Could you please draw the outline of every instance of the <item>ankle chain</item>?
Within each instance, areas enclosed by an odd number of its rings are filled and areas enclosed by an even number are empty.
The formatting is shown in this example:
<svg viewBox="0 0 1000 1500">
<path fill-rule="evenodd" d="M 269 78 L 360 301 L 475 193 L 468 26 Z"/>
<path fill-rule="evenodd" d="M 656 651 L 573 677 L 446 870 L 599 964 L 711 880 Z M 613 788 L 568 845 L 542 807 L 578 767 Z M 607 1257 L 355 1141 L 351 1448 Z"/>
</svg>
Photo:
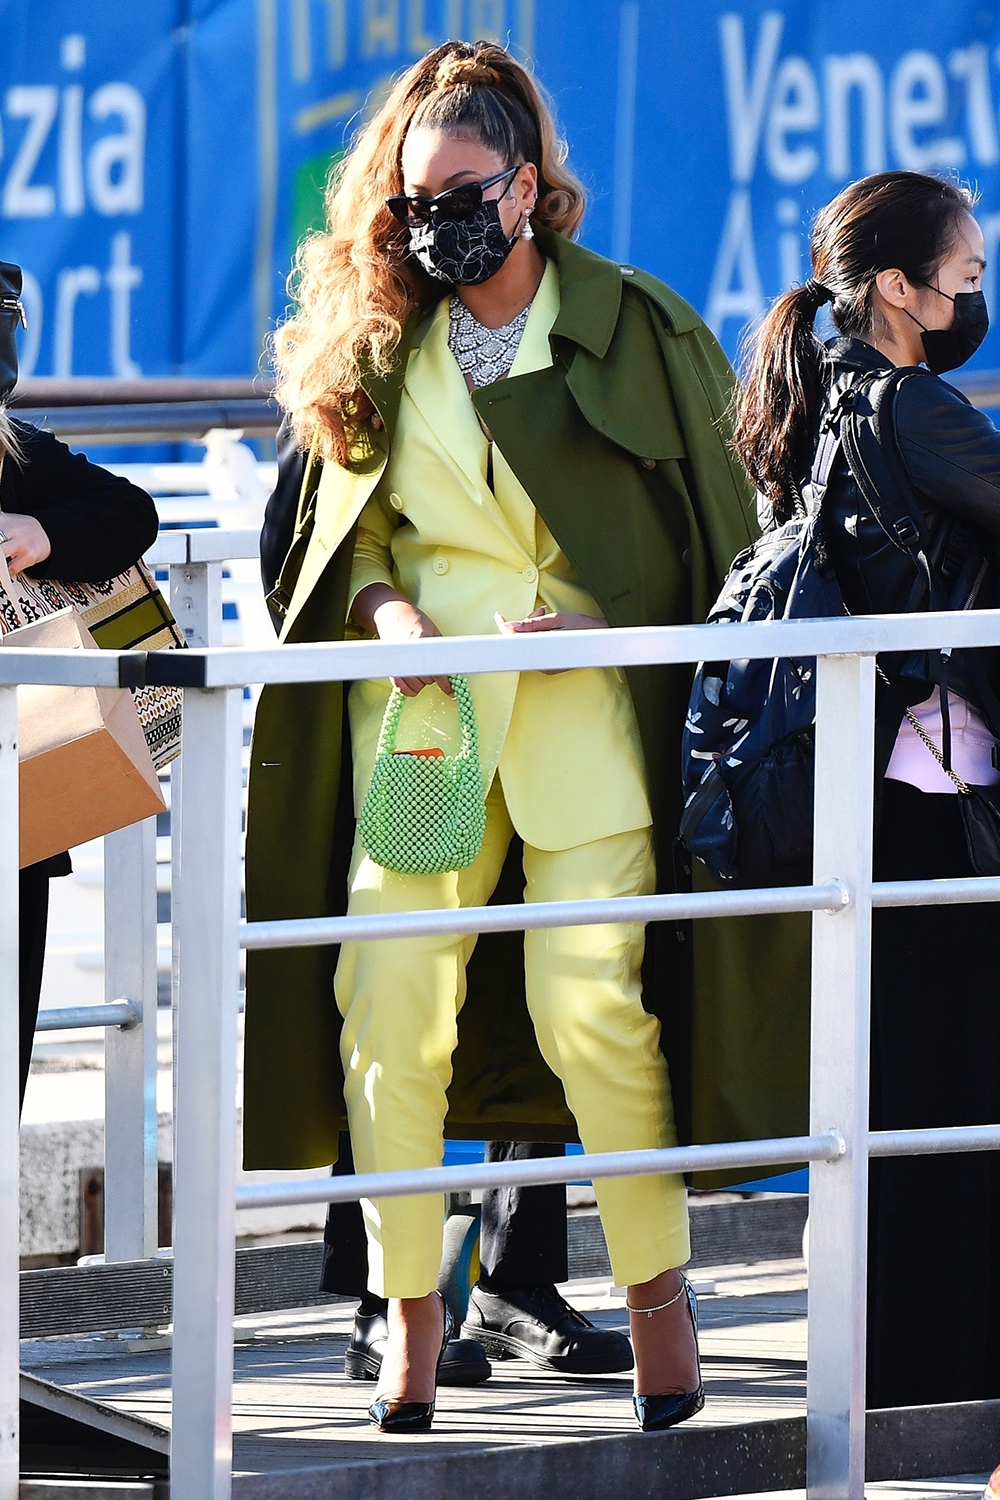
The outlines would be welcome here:
<svg viewBox="0 0 1000 1500">
<path fill-rule="evenodd" d="M 641 1313 L 651 1318 L 654 1313 L 667 1309 L 676 1303 L 685 1293 L 686 1285 L 682 1276 L 681 1286 L 676 1294 L 663 1304 L 649 1308 L 641 1308 L 633 1307 L 626 1298 L 626 1309 L 632 1313 Z"/>
</svg>

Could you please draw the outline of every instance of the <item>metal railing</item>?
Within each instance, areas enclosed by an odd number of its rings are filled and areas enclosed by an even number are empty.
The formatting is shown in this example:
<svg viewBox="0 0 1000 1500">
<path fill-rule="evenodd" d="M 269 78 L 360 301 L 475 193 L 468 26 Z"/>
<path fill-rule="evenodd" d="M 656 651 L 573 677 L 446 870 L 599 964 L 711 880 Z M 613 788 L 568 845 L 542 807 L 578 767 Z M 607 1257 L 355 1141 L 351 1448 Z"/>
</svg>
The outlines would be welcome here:
<svg viewBox="0 0 1000 1500">
<path fill-rule="evenodd" d="M 235 1206 L 310 1202 L 632 1174 L 816 1162 L 810 1183 L 811 1230 L 807 1393 L 808 1485 L 811 1496 L 861 1498 L 863 1491 L 868 1157 L 1000 1148 L 1000 1126 L 868 1133 L 870 937 L 872 907 L 1000 900 L 1000 880 L 872 883 L 872 827 L 875 652 L 1000 644 L 1000 611 L 737 625 L 648 628 L 525 637 L 444 638 L 400 645 L 341 643 L 151 655 L 7 650 L 0 654 L 0 1024 L 10 1036 L 16 1024 L 17 682 L 111 685 L 182 679 L 185 690 L 185 772 L 173 805 L 174 835 L 181 858 L 174 919 L 178 991 L 176 1086 L 172 1492 L 177 1500 L 224 1500 L 230 1492 Z M 731 657 L 817 656 L 817 704 L 814 884 L 805 887 L 417 913 L 280 922 L 240 922 L 242 693 L 246 683 L 344 681 L 383 676 L 693 662 L 722 652 Z M 240 949 L 331 943 L 348 935 L 373 939 L 427 930 L 472 931 L 630 919 L 698 918 L 802 909 L 813 912 L 810 1135 L 803 1137 L 557 1159 L 244 1186 L 235 1186 L 235 1101 Z M 16 1064 L 10 1048 L 0 1054 L 0 1500 L 16 1495 Z"/>
</svg>

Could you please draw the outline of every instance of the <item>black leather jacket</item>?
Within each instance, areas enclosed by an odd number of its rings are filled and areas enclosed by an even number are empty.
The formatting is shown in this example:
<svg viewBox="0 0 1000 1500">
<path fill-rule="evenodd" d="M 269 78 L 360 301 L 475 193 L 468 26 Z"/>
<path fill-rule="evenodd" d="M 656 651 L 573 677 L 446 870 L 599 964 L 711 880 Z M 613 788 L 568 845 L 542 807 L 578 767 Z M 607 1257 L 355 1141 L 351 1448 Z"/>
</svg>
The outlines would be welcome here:
<svg viewBox="0 0 1000 1500">
<path fill-rule="evenodd" d="M 941 378 L 921 369 L 901 383 L 892 408 L 898 449 L 924 516 L 926 551 L 946 588 L 971 552 L 988 557 L 994 574 L 1000 536 L 1000 433 L 989 418 Z M 831 476 L 824 504 L 824 531 L 828 550 L 848 611 L 853 614 L 906 611 L 914 570 L 909 557 L 890 542 L 859 491 L 841 453 Z M 892 367 L 875 348 L 859 340 L 836 339 L 827 345 L 832 361 L 832 399 L 862 372 Z M 995 577 L 976 598 L 977 607 L 993 607 L 998 600 Z"/>
<path fill-rule="evenodd" d="M 922 542 L 938 595 L 932 606 L 921 588 L 918 603 L 912 603 L 918 570 L 910 554 L 889 539 L 854 480 L 841 450 L 837 456 L 823 503 L 822 538 L 849 614 L 902 613 L 914 608 L 993 608 L 1000 605 L 1000 431 L 956 389 L 921 367 L 900 384 L 890 407 L 895 444 L 922 515 Z M 879 662 L 892 686 L 880 679 L 877 689 L 876 765 L 881 773 L 887 763 L 906 706 L 924 701 L 945 673 L 948 686 L 977 707 L 1000 739 L 1000 651 L 955 651 L 946 663 L 938 652 L 883 655 Z M 866 342 L 840 338 L 828 343 L 832 376 L 825 409 L 864 372 L 892 368 L 891 363 Z"/>
</svg>

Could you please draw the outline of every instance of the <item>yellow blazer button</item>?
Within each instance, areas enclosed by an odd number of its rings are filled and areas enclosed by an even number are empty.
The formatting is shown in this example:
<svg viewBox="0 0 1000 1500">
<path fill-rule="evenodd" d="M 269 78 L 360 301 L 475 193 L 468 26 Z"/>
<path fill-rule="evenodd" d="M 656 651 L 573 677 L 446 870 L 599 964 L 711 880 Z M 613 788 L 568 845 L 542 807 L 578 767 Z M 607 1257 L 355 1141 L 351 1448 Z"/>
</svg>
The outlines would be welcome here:
<svg viewBox="0 0 1000 1500">
<path fill-rule="evenodd" d="M 433 560 L 433 571 L 438 575 L 445 575 L 449 570 L 449 562 L 444 556 L 436 556 Z"/>
<path fill-rule="evenodd" d="M 537 581 L 538 577 L 538 570 L 534 565 L 529 564 L 523 569 L 522 576 L 526 582 L 533 583 Z"/>
<path fill-rule="evenodd" d="M 397 511 L 401 511 L 403 507 L 403 500 L 395 491 L 389 494 L 389 502 L 391 507 Z"/>
</svg>

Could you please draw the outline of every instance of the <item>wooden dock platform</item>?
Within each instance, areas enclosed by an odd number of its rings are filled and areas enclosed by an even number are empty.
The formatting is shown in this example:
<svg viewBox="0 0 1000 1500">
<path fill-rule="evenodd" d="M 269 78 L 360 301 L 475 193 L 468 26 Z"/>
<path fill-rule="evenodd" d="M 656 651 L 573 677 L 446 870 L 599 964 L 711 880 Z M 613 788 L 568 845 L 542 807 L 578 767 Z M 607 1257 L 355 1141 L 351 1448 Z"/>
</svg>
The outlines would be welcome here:
<svg viewBox="0 0 1000 1500">
<path fill-rule="evenodd" d="M 653 1500 L 693 1500 L 702 1496 L 794 1489 L 803 1483 L 807 1282 L 803 1263 L 788 1260 L 750 1267 L 729 1266 L 699 1272 L 703 1364 L 709 1399 L 701 1416 L 668 1434 L 643 1435 L 634 1430 L 630 1375 L 561 1379 L 517 1360 L 498 1363 L 488 1384 L 469 1389 L 441 1388 L 433 1433 L 408 1440 L 375 1435 L 365 1413 L 375 1386 L 345 1379 L 342 1360 L 353 1317 L 353 1304 L 343 1303 L 239 1318 L 234 1397 L 234 1500 L 455 1500 L 466 1494 L 481 1500 Z M 917 1443 L 893 1420 L 870 1432 L 870 1473 L 902 1484 L 909 1498 L 981 1495 L 979 1475 L 1000 1457 L 1000 1403 L 980 1403 L 981 1410 L 940 1407 L 952 1420 L 918 1424 L 925 1435 Z M 46 1380 L 166 1427 L 170 1421 L 169 1349 L 121 1337 L 33 1340 L 24 1343 L 24 1364 Z M 72 1487 L 41 1478 L 24 1481 L 22 1500 L 157 1500 L 166 1487 L 150 1481 Z M 628 1314 L 607 1283 L 575 1282 L 563 1290 L 600 1326 L 626 1328 Z M 921 1461 L 928 1475 L 972 1473 L 973 1478 L 919 1488 Z"/>
</svg>

